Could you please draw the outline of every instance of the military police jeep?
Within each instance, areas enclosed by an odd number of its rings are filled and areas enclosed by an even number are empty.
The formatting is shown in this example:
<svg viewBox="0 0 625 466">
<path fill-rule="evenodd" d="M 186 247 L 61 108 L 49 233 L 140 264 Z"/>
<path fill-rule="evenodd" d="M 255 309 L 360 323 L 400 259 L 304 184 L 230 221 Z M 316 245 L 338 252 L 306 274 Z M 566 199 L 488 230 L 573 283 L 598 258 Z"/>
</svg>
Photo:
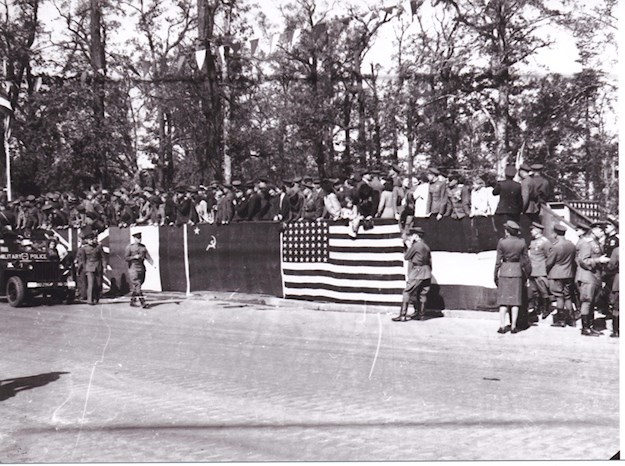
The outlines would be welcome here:
<svg viewBox="0 0 625 466">
<path fill-rule="evenodd" d="M 76 290 L 76 286 L 72 276 L 70 267 L 67 267 L 56 258 L 50 257 L 47 251 L 47 246 L 38 246 L 29 240 L 23 241 L 21 237 L 10 231 L 6 231 L 0 234 L 0 295 L 5 295 L 9 304 L 14 307 L 18 307 L 26 303 L 32 298 L 38 295 L 43 295 L 46 300 L 73 302 Z"/>
</svg>

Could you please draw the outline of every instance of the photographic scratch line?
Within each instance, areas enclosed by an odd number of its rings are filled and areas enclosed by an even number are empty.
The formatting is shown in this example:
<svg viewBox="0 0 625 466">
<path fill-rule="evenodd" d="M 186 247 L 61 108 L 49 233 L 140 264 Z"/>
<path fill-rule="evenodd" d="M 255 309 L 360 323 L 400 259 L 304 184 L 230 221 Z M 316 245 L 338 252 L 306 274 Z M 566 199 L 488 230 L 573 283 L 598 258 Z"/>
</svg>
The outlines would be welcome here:
<svg viewBox="0 0 625 466">
<path fill-rule="evenodd" d="M 111 337 L 111 327 L 106 321 L 103 316 L 103 312 L 104 306 L 101 306 L 100 311 L 100 318 L 105 324 L 108 330 L 108 336 L 105 344 L 102 350 L 101 356 L 99 360 L 94 363 L 91 372 L 87 389 L 82 415 L 80 421 L 80 425 L 76 440 L 74 447 L 72 451 L 71 459 L 73 460 L 75 451 L 78 446 L 88 406 L 89 399 L 92 383 L 95 373 L 98 364 L 104 362 L 104 356 L 110 341 Z"/>
<path fill-rule="evenodd" d="M 375 364 L 379 353 L 380 343 L 381 345 L 382 329 L 382 325 L 380 315 L 379 313 L 376 313 L 378 321 L 379 327 L 378 341 L 374 358 L 369 375 L 370 380 L 375 366 Z"/>
</svg>

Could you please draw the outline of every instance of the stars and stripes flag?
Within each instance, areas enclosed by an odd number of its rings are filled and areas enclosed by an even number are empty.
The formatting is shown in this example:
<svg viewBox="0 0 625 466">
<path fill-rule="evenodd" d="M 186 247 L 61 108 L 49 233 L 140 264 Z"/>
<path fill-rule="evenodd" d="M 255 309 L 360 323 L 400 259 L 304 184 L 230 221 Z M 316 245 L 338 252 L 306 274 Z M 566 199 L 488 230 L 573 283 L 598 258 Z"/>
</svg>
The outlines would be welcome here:
<svg viewBox="0 0 625 466">
<path fill-rule="evenodd" d="M 356 239 L 349 237 L 350 226 L 323 222 L 297 222 L 287 224 L 282 236 L 282 265 L 284 298 L 344 303 L 349 304 L 394 305 L 401 304 L 401 293 L 405 286 L 405 268 L 401 233 L 398 225 L 376 225 L 372 230 L 360 230 Z"/>
</svg>

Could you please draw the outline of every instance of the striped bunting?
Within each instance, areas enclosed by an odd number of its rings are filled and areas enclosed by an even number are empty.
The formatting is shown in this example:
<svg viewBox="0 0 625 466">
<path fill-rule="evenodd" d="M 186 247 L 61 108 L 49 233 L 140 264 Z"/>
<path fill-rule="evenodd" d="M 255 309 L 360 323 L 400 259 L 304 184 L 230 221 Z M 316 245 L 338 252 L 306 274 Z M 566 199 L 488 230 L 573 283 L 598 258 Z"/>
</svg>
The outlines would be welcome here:
<svg viewBox="0 0 625 466">
<path fill-rule="evenodd" d="M 338 224 L 307 222 L 288 223 L 281 239 L 282 247 L 282 260 L 283 286 L 285 298 L 299 299 L 350 304 L 393 305 L 401 303 L 401 293 L 405 286 L 405 270 L 403 254 L 403 246 L 398 225 L 378 225 L 367 231 L 361 230 L 355 240 L 349 236 L 350 226 Z"/>
</svg>

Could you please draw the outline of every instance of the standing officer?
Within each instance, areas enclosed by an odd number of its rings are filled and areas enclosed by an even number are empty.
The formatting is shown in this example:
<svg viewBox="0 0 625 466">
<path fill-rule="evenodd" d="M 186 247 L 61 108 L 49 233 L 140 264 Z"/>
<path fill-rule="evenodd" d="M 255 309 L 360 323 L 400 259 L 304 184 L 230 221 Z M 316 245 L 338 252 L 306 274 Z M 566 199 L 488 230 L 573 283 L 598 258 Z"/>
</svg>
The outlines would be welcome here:
<svg viewBox="0 0 625 466">
<path fill-rule="evenodd" d="M 597 294 L 601 287 L 601 266 L 611 261 L 607 256 L 603 255 L 601 244 L 604 234 L 601 223 L 593 223 L 588 236 L 586 240 L 581 240 L 578 244 L 577 263 L 578 267 L 576 279 L 580 296 L 582 320 L 582 335 L 589 336 L 598 336 L 602 333 L 592 328 L 592 324 L 594 319 L 594 306 Z"/>
<path fill-rule="evenodd" d="M 556 313 L 553 318 L 553 326 L 557 327 L 576 326 L 576 320 L 573 313 L 572 302 L 572 282 L 574 275 L 576 248 L 574 244 L 565 238 L 566 228 L 560 224 L 555 224 L 554 229 L 556 239 L 552 246 L 546 261 L 546 267 L 548 274 L 550 292 L 556 299 Z"/>
<path fill-rule="evenodd" d="M 428 170 L 427 176 L 429 183 L 429 195 L 427 201 L 427 214 L 432 216 L 439 220 L 448 214 L 447 209 L 448 198 L 447 189 L 447 183 L 445 179 L 437 168 L 431 166 Z"/>
<path fill-rule="evenodd" d="M 534 173 L 533 177 L 533 181 L 536 191 L 539 207 L 549 201 L 551 197 L 551 185 L 549 181 L 542 176 L 541 172 L 544 168 L 542 164 L 534 164 L 530 167 Z"/>
<path fill-rule="evenodd" d="M 525 241 L 520 236 L 520 227 L 516 222 L 509 220 L 504 224 L 505 230 L 505 237 L 500 239 L 497 246 L 497 254 L 494 275 L 494 280 L 498 290 L 498 298 L 500 318 L 500 326 L 497 332 L 503 334 L 510 330 L 513 334 L 518 332 L 517 321 L 520 307 L 523 301 L 523 289 L 525 281 L 531 273 L 531 266 Z M 510 308 L 510 326 L 506 326 L 506 317 Z"/>
<path fill-rule="evenodd" d="M 88 305 L 96 305 L 99 301 L 101 291 L 102 277 L 106 262 L 106 258 L 102 246 L 98 243 L 94 232 L 88 227 L 84 233 L 84 242 L 78 250 L 77 259 L 83 270 L 86 277 L 86 296 Z"/>
<path fill-rule="evenodd" d="M 420 227 L 414 227 L 409 230 L 409 235 L 405 242 L 407 248 L 404 254 L 404 258 L 408 262 L 407 283 L 402 295 L 402 302 L 400 314 L 391 320 L 398 322 L 405 322 L 412 319 L 419 320 L 425 320 L 425 306 L 431 282 L 431 276 L 432 266 L 430 249 L 423 240 L 424 230 Z M 409 303 L 413 302 L 415 310 L 413 314 L 406 316 Z"/>
<path fill-rule="evenodd" d="M 523 212 L 532 222 L 540 222 L 540 206 L 538 202 L 538 196 L 533 178 L 531 175 L 531 168 L 524 162 L 519 168 L 519 175 L 521 178 L 521 182 L 523 206 Z"/>
<path fill-rule="evenodd" d="M 549 289 L 549 284 L 547 276 L 546 262 L 552 246 L 551 242 L 543 235 L 544 226 L 537 222 L 533 222 L 530 228 L 530 232 L 533 239 L 530 243 L 529 250 L 529 256 L 532 268 L 529 282 L 530 300 L 531 308 L 534 312 L 531 319 L 535 322 L 538 322 L 538 317 L 541 313 L 544 320 L 551 312 L 551 303 Z"/>
<path fill-rule="evenodd" d="M 500 219 L 498 226 L 508 220 L 512 220 L 517 224 L 520 220 L 520 215 L 523 207 L 522 188 L 520 184 L 512 179 L 516 174 L 515 166 L 509 165 L 505 169 L 505 180 L 499 181 L 493 190 L 493 195 L 499 195 L 500 199 L 495 212 L 495 217 Z"/>
<path fill-rule="evenodd" d="M 142 293 L 141 287 L 145 279 L 146 268 L 143 261 L 147 260 L 150 265 L 155 265 L 145 245 L 141 243 L 142 236 L 141 232 L 137 232 L 132 235 L 134 242 L 127 246 L 125 252 L 125 259 L 128 264 L 130 284 L 132 293 L 131 297 L 130 306 L 137 307 L 136 300 L 138 298 L 142 307 L 147 308 L 148 306 Z"/>
</svg>

